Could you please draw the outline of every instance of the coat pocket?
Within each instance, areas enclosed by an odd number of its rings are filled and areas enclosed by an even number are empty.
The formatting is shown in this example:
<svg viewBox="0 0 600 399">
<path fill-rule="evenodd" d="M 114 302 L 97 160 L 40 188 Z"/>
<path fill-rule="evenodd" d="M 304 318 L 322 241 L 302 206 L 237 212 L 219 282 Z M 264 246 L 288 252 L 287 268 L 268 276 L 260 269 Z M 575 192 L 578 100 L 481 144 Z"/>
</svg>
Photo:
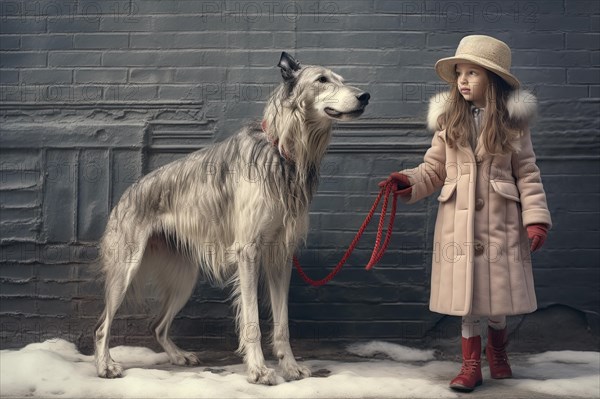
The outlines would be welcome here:
<svg viewBox="0 0 600 399">
<path fill-rule="evenodd" d="M 444 184 L 444 185 L 441 190 L 440 194 L 437 199 L 440 202 L 445 202 L 449 200 L 452 196 L 456 190 L 457 183 L 452 183 L 448 184 Z"/>
<path fill-rule="evenodd" d="M 496 180 L 491 180 L 490 182 L 495 192 L 504 198 L 518 202 L 520 202 L 520 195 L 517 187 L 515 183 L 510 181 Z"/>
</svg>

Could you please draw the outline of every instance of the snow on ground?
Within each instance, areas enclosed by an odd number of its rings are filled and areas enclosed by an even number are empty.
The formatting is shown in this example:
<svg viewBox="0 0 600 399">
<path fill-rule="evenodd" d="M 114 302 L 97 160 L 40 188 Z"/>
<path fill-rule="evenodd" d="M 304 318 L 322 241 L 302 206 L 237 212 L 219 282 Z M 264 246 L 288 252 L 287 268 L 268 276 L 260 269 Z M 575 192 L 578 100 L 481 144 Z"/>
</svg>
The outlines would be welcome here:
<svg viewBox="0 0 600 399">
<path fill-rule="evenodd" d="M 507 380 L 508 385 L 527 390 L 567 397 L 591 397 L 600 398 L 600 352 L 552 351 L 530 356 L 528 360 L 530 367 L 520 367 L 514 368 L 514 374 L 519 375 L 520 379 Z"/>
<path fill-rule="evenodd" d="M 149 349 L 136 347 L 118 347 L 111 349 L 112 357 L 126 367 L 124 378 L 110 380 L 97 378 L 92 356 L 81 355 L 72 343 L 56 338 L 42 343 L 31 344 L 20 350 L 0 350 L 0 393 L 2 397 L 18 396 L 74 398 L 104 398 L 108 397 L 141 398 L 155 397 L 236 398 L 343 398 L 459 397 L 446 386 L 459 368 L 458 362 L 434 361 L 433 351 L 414 349 L 383 342 L 350 345 L 348 351 L 364 358 L 361 362 L 343 362 L 327 360 L 310 360 L 302 362 L 314 372 L 316 377 L 285 383 L 282 378 L 278 386 L 266 387 L 247 383 L 243 365 L 239 364 L 217 368 L 196 367 L 190 368 L 170 366 L 165 353 L 156 353 Z M 563 395 L 569 397 L 600 397 L 600 352 L 560 351 L 532 355 L 513 367 L 517 379 L 490 382 L 488 389 L 491 395 L 499 385 L 535 395 L 540 394 Z M 270 367 L 276 367 L 275 363 L 269 363 Z"/>
</svg>

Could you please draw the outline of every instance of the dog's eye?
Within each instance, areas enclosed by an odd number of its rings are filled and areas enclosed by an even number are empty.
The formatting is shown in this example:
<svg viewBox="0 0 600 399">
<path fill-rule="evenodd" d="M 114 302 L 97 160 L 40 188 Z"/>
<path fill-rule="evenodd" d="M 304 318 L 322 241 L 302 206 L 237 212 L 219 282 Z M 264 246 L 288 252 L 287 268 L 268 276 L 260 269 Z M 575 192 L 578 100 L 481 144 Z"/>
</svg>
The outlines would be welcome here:
<svg viewBox="0 0 600 399">
<path fill-rule="evenodd" d="M 323 76 L 320 76 L 317 80 L 318 82 L 323 83 L 327 83 L 329 81 L 327 77 Z"/>
</svg>

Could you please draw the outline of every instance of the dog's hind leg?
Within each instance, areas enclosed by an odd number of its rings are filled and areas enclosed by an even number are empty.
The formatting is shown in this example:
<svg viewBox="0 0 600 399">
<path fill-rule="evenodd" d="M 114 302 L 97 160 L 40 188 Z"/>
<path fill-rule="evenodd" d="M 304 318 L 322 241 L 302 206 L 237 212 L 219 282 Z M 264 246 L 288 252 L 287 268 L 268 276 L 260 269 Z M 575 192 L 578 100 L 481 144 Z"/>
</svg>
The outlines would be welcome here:
<svg viewBox="0 0 600 399">
<path fill-rule="evenodd" d="M 105 308 L 95 330 L 95 360 L 98 376 L 105 378 L 116 378 L 122 376 L 123 367 L 112 359 L 109 352 L 109 346 L 110 332 L 113 319 L 124 298 L 128 288 L 139 269 L 149 233 L 139 229 L 126 236 L 122 231 L 116 229 L 110 230 L 108 229 L 101 246 L 103 267 L 106 274 L 105 293 Z M 124 237 L 132 237 L 128 240 Z"/>
<path fill-rule="evenodd" d="M 272 341 L 274 354 L 278 359 L 283 372 L 283 377 L 287 380 L 295 380 L 310 377 L 311 372 L 308 368 L 298 365 L 292 351 L 289 340 L 288 311 L 288 294 L 292 268 L 290 267 L 291 259 L 285 266 L 281 267 L 277 265 L 265 265 L 267 281 L 270 297 L 273 321 L 273 332 Z"/>
<path fill-rule="evenodd" d="M 169 337 L 169 331 L 175 315 L 181 310 L 190 297 L 196 283 L 198 272 L 198 267 L 181 255 L 166 250 L 161 253 L 151 252 L 152 262 L 158 269 L 156 275 L 157 279 L 156 283 L 161 293 L 162 308 L 153 326 L 156 338 L 167 354 L 172 364 L 194 366 L 199 364 L 199 359 L 194 353 L 181 350 Z"/>
<path fill-rule="evenodd" d="M 239 343 L 238 352 L 244 355 L 244 361 L 247 367 L 249 382 L 270 385 L 276 385 L 276 375 L 274 370 L 266 367 L 261 345 L 261 333 L 259 323 L 258 294 L 259 266 L 259 253 L 256 244 L 245 246 L 243 251 L 239 252 L 238 271 L 236 291 L 238 296 L 236 300 Z"/>
</svg>

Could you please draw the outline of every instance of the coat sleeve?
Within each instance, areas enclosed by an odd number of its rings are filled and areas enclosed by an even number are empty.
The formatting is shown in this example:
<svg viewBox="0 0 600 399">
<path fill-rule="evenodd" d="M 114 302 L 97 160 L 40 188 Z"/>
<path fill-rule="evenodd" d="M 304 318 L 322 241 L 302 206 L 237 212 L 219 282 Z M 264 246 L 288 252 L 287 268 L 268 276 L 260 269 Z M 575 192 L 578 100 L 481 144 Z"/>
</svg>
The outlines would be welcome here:
<svg viewBox="0 0 600 399">
<path fill-rule="evenodd" d="M 424 162 L 415 168 L 399 171 L 408 177 L 412 187 L 412 192 L 410 198 L 406 198 L 400 197 L 405 203 L 412 204 L 430 195 L 443 186 L 446 175 L 446 170 L 445 166 L 446 158 L 446 144 L 439 131 L 434 134 L 431 146 L 427 151 L 424 157 Z"/>
<path fill-rule="evenodd" d="M 523 225 L 526 226 L 533 224 L 545 224 L 551 229 L 552 223 L 550 213 L 547 205 L 546 196 L 541 179 L 540 171 L 536 163 L 536 157 L 534 153 L 529 130 L 527 129 L 520 139 L 520 151 L 512 155 L 512 169 L 520 195 L 522 213 Z"/>
</svg>

